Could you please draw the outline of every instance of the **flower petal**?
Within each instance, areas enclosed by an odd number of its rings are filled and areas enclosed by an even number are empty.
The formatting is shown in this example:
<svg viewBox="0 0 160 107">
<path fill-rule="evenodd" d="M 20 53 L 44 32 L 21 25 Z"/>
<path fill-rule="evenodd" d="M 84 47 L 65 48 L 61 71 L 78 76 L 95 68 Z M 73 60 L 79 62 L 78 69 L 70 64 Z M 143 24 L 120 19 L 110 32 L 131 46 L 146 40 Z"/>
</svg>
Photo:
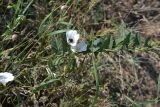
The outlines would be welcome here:
<svg viewBox="0 0 160 107">
<path fill-rule="evenodd" d="M 79 51 L 82 52 L 87 50 L 87 43 L 84 41 L 80 41 L 79 46 Z"/>
<path fill-rule="evenodd" d="M 77 51 L 77 47 L 75 46 L 71 46 L 71 51 L 75 53 Z"/>
<path fill-rule="evenodd" d="M 70 30 L 66 32 L 66 39 L 68 44 L 72 46 L 76 46 L 79 39 L 79 35 L 76 30 Z M 71 40 L 73 41 L 70 41 Z"/>
<path fill-rule="evenodd" d="M 69 38 L 71 38 L 69 37 L 77 34 L 77 31 L 75 30 L 70 30 L 66 32 L 66 37 Z"/>
<path fill-rule="evenodd" d="M 10 81 L 13 81 L 14 79 L 14 78 L 13 74 L 12 74 L 8 72 L 2 72 L 4 73 L 0 73 L 0 83 L 5 84 Z"/>
<path fill-rule="evenodd" d="M 82 52 L 87 51 L 87 45 L 86 41 L 81 41 L 75 46 L 71 46 L 71 51 L 74 52 Z"/>
</svg>

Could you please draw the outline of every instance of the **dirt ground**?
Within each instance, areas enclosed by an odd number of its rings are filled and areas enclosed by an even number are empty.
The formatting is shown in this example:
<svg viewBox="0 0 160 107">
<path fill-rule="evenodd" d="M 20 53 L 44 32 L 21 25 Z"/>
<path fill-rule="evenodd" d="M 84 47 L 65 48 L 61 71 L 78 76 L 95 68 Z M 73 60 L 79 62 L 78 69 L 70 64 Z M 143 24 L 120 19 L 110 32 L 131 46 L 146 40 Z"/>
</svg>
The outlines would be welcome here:
<svg viewBox="0 0 160 107">
<path fill-rule="evenodd" d="M 153 38 L 160 39 L 160 0 L 113 0 L 109 1 L 105 0 L 102 2 L 100 2 L 101 7 L 103 8 L 106 14 L 106 18 L 109 19 L 114 17 L 115 18 L 120 21 L 121 20 L 123 20 L 126 24 L 127 22 L 127 26 L 132 28 L 137 31 L 140 31 L 143 35 L 145 37 L 149 37 Z M 132 65 L 126 64 L 125 60 L 123 58 L 122 63 L 123 67 L 122 68 L 124 72 L 123 72 L 125 84 L 133 82 L 132 86 L 133 92 L 131 92 L 132 96 L 133 96 L 134 100 L 142 101 L 152 99 L 156 97 L 157 91 L 157 85 L 158 76 L 160 72 L 160 55 L 159 51 L 156 56 L 153 52 L 150 52 L 146 53 L 142 53 L 138 55 L 137 55 L 141 60 L 143 62 L 140 62 L 141 67 L 135 67 L 136 70 L 137 68 L 137 74 L 134 74 L 134 70 L 131 66 L 134 66 L 131 64 Z M 126 93 L 125 90 L 128 89 L 126 85 L 123 91 L 122 89 L 121 91 Z M 126 59 L 130 60 L 129 59 L 130 54 Z M 130 80 L 131 81 L 126 81 L 126 80 Z M 104 78 L 108 78 L 108 75 L 107 77 Z M 122 88 L 123 90 L 123 85 Z"/>
<path fill-rule="evenodd" d="M 109 0 L 111 1 L 102 0 L 99 4 L 97 8 L 103 8 L 100 10 L 102 10 L 106 17 L 105 18 L 107 19 L 114 18 L 120 21 L 121 20 L 123 20 L 126 24 L 127 22 L 127 26 L 139 31 L 145 35 L 143 36 L 149 37 L 153 37 L 160 38 L 160 2 L 159 0 Z M 95 12 L 98 13 L 96 10 L 96 8 L 95 7 Z"/>
</svg>

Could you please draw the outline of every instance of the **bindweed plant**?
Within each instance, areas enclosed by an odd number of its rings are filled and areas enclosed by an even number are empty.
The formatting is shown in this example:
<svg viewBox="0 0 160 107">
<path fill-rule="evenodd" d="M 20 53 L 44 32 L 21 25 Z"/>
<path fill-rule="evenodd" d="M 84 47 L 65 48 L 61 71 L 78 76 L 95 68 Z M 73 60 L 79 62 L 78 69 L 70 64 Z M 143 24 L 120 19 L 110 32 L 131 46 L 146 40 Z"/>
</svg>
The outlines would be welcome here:
<svg viewBox="0 0 160 107">
<path fill-rule="evenodd" d="M 5 15 L 5 11 L 9 11 L 12 15 L 2 24 L 2 35 L 0 38 L 0 72 L 4 73 L 11 70 L 15 77 L 11 74 L 4 75 L 0 75 L 0 106 L 8 107 L 9 106 L 26 106 L 67 107 L 90 107 L 94 106 L 99 107 L 104 107 L 139 106 L 143 104 L 136 99 L 150 95 L 149 97 L 153 98 L 155 94 L 157 81 L 159 56 L 159 42 L 154 42 L 149 38 L 144 38 L 141 33 L 132 29 L 128 28 L 124 22 L 117 22 L 116 19 L 110 19 L 109 13 L 104 12 L 105 10 L 109 11 L 110 9 L 106 6 L 115 1 L 95 0 L 91 0 L 87 1 L 83 0 L 51 0 L 47 1 L 43 0 L 32 0 L 28 1 L 24 0 L 5 0 L 7 1 L 2 0 L 0 4 L 0 9 L 4 11 L 4 16 L 9 17 Z M 159 79 L 156 99 L 154 103 L 159 103 Z M 1 84 L 7 84 L 5 87 Z M 6 1 L 9 4 L 5 4 Z M 3 1 L 4 5 L 1 4 Z"/>
</svg>

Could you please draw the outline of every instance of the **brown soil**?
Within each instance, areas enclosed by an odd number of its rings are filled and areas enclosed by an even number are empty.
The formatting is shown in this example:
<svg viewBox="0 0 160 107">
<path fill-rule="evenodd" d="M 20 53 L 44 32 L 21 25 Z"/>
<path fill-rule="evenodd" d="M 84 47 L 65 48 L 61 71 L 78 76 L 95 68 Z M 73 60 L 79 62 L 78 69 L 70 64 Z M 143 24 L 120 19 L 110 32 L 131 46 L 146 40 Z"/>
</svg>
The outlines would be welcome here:
<svg viewBox="0 0 160 107">
<path fill-rule="evenodd" d="M 160 38 L 160 1 L 158 0 L 113 0 L 109 1 L 105 0 L 102 0 L 102 2 L 100 2 L 101 8 L 103 8 L 104 13 L 106 13 L 106 19 L 115 18 L 119 20 L 123 20 L 128 25 L 126 26 L 131 27 L 141 32 L 145 35 L 143 36 L 152 37 Z"/>
</svg>

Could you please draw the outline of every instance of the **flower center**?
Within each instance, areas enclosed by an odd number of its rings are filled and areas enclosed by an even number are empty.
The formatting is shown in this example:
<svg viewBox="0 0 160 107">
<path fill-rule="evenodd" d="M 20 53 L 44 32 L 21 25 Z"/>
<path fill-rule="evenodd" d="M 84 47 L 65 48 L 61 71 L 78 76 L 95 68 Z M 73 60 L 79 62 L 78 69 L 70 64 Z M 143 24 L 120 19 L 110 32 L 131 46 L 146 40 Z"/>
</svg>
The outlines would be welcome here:
<svg viewBox="0 0 160 107">
<path fill-rule="evenodd" d="M 70 38 L 69 41 L 71 43 L 73 43 L 73 39 Z"/>
</svg>

